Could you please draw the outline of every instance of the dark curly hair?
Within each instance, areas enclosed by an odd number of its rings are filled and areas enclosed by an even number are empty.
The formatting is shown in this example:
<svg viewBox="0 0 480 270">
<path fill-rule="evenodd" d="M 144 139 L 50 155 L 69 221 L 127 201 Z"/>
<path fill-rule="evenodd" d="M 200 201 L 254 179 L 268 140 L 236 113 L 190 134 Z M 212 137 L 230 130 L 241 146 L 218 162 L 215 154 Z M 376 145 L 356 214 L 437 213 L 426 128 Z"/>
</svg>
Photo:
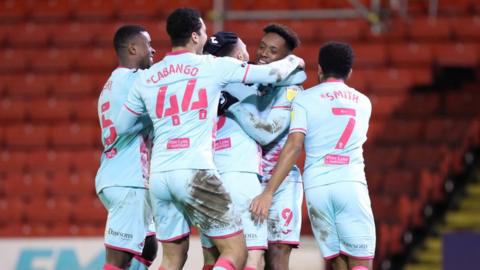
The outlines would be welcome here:
<svg viewBox="0 0 480 270">
<path fill-rule="evenodd" d="M 122 50 L 127 48 L 128 44 L 131 40 L 133 38 L 137 35 L 147 31 L 146 29 L 140 26 L 136 25 L 126 25 L 119 27 L 116 32 L 113 39 L 113 45 L 118 56 Z"/>
<path fill-rule="evenodd" d="M 284 25 L 278 24 L 268 24 L 263 30 L 265 34 L 272 33 L 278 34 L 280 36 L 284 39 L 289 50 L 292 51 L 297 47 L 299 46 L 300 42 L 298 36 L 293 30 L 288 27 Z"/>
<path fill-rule="evenodd" d="M 178 8 L 169 15 L 167 19 L 167 32 L 171 40 L 172 46 L 183 46 L 187 44 L 193 32 L 200 33 L 201 25 L 202 27 L 200 14 L 197 10 L 189 8 Z"/>
<path fill-rule="evenodd" d="M 326 77 L 330 76 L 338 78 L 346 79 L 351 69 L 353 64 L 354 56 L 353 51 L 350 45 L 342 42 L 330 41 L 332 42 L 325 43 L 321 48 L 319 52 L 318 62 L 322 70 L 322 72 Z"/>
</svg>

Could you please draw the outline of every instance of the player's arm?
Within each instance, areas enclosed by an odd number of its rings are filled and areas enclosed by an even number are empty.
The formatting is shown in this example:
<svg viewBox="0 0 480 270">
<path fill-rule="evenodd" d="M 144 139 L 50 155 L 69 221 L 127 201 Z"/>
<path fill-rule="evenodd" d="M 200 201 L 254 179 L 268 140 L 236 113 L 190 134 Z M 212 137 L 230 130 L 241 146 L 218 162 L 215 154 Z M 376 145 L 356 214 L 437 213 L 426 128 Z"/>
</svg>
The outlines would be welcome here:
<svg viewBox="0 0 480 270">
<path fill-rule="evenodd" d="M 293 132 L 288 135 L 287 141 L 281 153 L 277 164 L 273 172 L 273 174 L 263 192 L 252 200 L 250 207 L 253 219 L 257 223 L 261 223 L 267 219 L 272 200 L 273 194 L 288 175 L 291 169 L 296 162 L 301 152 L 303 146 L 305 134 L 301 132 Z"/>
<path fill-rule="evenodd" d="M 302 89 L 298 86 L 290 86 L 280 91 L 278 95 L 279 95 L 270 112 L 267 116 L 261 117 L 258 110 L 250 107 L 244 102 L 237 103 L 232 105 L 227 110 L 232 113 L 239 124 L 246 133 L 261 145 L 267 145 L 274 141 L 280 135 L 287 130 L 290 124 L 290 112 L 292 99 L 293 99 L 297 92 Z"/>
<path fill-rule="evenodd" d="M 117 133 L 121 135 L 122 134 L 133 133 L 138 132 L 143 129 L 148 121 L 143 118 L 144 116 L 143 114 L 146 110 L 143 102 L 138 91 L 140 82 L 137 80 L 132 88 L 129 92 L 127 100 L 122 107 L 116 121 L 116 125 Z M 142 117 L 140 121 L 139 120 L 140 117 Z"/>
<path fill-rule="evenodd" d="M 264 65 L 256 65 L 244 63 L 230 57 L 222 57 L 216 58 L 217 63 L 214 64 L 217 67 L 219 75 L 224 84 L 237 82 L 246 83 L 257 83 L 270 84 L 279 82 L 287 78 L 289 74 L 290 74 L 299 67 L 303 68 L 305 64 L 302 59 L 294 55 L 289 55 L 283 59 Z"/>
</svg>

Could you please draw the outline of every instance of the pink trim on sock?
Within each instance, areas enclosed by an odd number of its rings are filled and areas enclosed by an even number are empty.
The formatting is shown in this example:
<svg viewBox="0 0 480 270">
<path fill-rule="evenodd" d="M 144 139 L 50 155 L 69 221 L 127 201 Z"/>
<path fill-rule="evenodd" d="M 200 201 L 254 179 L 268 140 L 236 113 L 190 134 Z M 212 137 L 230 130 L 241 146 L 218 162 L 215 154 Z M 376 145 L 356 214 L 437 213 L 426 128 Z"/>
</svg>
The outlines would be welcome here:
<svg viewBox="0 0 480 270">
<path fill-rule="evenodd" d="M 164 239 L 160 240 L 160 239 L 157 241 L 162 242 L 166 242 L 166 243 L 175 241 L 186 237 L 189 236 L 190 233 L 186 233 L 181 235 L 180 235 L 172 238 L 163 240 Z"/>
<path fill-rule="evenodd" d="M 256 267 L 248 266 L 247 266 L 242 270 L 256 270 Z"/>
<path fill-rule="evenodd" d="M 351 269 L 354 270 L 368 270 L 368 267 L 364 266 L 355 266 Z"/>
<path fill-rule="evenodd" d="M 247 250 L 251 251 L 249 250 L 266 250 L 269 248 L 266 246 L 248 246 L 247 249 Z"/>
<path fill-rule="evenodd" d="M 239 234 L 243 233 L 243 230 L 242 230 L 229 234 L 217 236 L 212 236 L 206 235 L 210 238 L 217 239 L 223 239 L 232 237 Z"/>
<path fill-rule="evenodd" d="M 165 270 L 167 269 L 162 266 L 160 266 L 158 270 Z"/>
<path fill-rule="evenodd" d="M 105 247 L 111 249 L 125 252 L 130 253 L 134 255 L 141 255 L 141 252 L 140 252 L 133 250 L 125 248 L 118 247 L 107 244 L 105 244 Z"/>
<path fill-rule="evenodd" d="M 145 258 L 139 255 L 135 255 L 134 258 L 135 259 L 141 263 L 148 267 L 151 266 L 152 262 L 153 261 L 148 260 Z"/>
<path fill-rule="evenodd" d="M 216 266 L 225 268 L 227 270 L 236 270 L 236 269 L 233 263 L 229 260 L 223 257 L 220 257 L 216 262 L 214 266 L 215 268 Z"/>
<path fill-rule="evenodd" d="M 122 269 L 111 264 L 105 263 L 103 267 L 103 270 L 122 270 Z"/>
<path fill-rule="evenodd" d="M 213 270 L 214 265 L 204 265 L 202 268 L 202 270 Z"/>
<path fill-rule="evenodd" d="M 346 252 L 342 251 L 340 251 L 340 254 L 350 257 L 357 260 L 371 260 L 375 257 L 373 256 L 355 256 L 351 255 Z"/>
</svg>

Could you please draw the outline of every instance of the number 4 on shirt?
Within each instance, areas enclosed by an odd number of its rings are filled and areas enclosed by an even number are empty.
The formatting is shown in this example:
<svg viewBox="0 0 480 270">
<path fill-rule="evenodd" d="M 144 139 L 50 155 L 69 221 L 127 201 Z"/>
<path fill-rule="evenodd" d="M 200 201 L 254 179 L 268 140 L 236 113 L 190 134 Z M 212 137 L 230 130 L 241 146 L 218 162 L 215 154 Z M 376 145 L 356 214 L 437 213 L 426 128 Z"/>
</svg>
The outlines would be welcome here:
<svg viewBox="0 0 480 270">
<path fill-rule="evenodd" d="M 339 139 L 335 147 L 335 149 L 344 149 L 346 146 L 350 138 L 354 128 L 356 122 L 355 119 L 356 114 L 356 110 L 351 108 L 332 108 L 332 111 L 333 115 L 340 116 L 353 116 L 351 117 L 350 117 L 348 122 Z"/>
<path fill-rule="evenodd" d="M 199 119 L 201 120 L 206 119 L 207 115 L 208 100 L 206 90 L 207 89 L 203 88 L 198 91 L 198 101 L 191 102 L 197 79 L 188 80 L 182 100 L 181 105 L 181 111 L 186 112 L 190 110 L 199 110 Z M 168 86 L 167 85 L 160 87 L 157 97 L 156 110 L 156 114 L 158 118 L 172 116 L 172 124 L 175 126 L 181 123 L 179 115 L 179 105 L 177 95 L 171 95 L 169 98 L 169 107 L 165 109 L 166 95 Z"/>
</svg>

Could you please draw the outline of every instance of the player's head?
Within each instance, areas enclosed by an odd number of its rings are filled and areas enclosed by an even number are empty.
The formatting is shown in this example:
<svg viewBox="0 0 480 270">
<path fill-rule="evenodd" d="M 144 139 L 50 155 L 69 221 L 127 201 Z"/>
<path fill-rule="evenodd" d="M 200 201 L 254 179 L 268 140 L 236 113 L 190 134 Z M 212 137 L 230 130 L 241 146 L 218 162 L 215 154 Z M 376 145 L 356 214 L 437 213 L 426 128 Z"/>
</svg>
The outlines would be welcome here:
<svg viewBox="0 0 480 270">
<path fill-rule="evenodd" d="M 194 50 L 196 54 L 201 54 L 205 43 L 207 39 L 206 27 L 198 11 L 188 8 L 178 8 L 169 15 L 167 19 L 167 32 L 171 40 L 172 47 L 188 47 Z"/>
<path fill-rule="evenodd" d="M 145 69 L 150 67 L 153 63 L 153 55 L 155 51 L 151 46 L 151 39 L 149 34 L 144 27 L 136 25 L 124 25 L 117 30 L 114 36 L 113 43 L 118 58 L 121 65 L 131 65 L 132 68 L 136 68 Z"/>
<path fill-rule="evenodd" d="M 332 41 L 327 43 L 322 46 L 319 52 L 318 62 L 319 64 L 319 76 L 321 81 L 322 81 L 330 77 L 346 80 L 349 76 L 351 72 L 354 56 L 353 51 L 350 45 L 345 43 Z"/>
<path fill-rule="evenodd" d="M 270 24 L 263 29 L 265 34 L 261 40 L 258 48 L 256 54 L 256 60 L 258 64 L 266 64 L 283 58 L 290 54 L 295 48 L 299 45 L 300 41 L 296 33 L 292 30 L 286 26 L 278 24 Z"/>
<path fill-rule="evenodd" d="M 249 55 L 245 44 L 235 33 L 231 32 L 217 32 L 212 36 L 208 39 L 204 47 L 204 53 L 208 53 L 220 57 L 227 56 L 235 58 L 242 61 L 249 61 Z"/>
</svg>

